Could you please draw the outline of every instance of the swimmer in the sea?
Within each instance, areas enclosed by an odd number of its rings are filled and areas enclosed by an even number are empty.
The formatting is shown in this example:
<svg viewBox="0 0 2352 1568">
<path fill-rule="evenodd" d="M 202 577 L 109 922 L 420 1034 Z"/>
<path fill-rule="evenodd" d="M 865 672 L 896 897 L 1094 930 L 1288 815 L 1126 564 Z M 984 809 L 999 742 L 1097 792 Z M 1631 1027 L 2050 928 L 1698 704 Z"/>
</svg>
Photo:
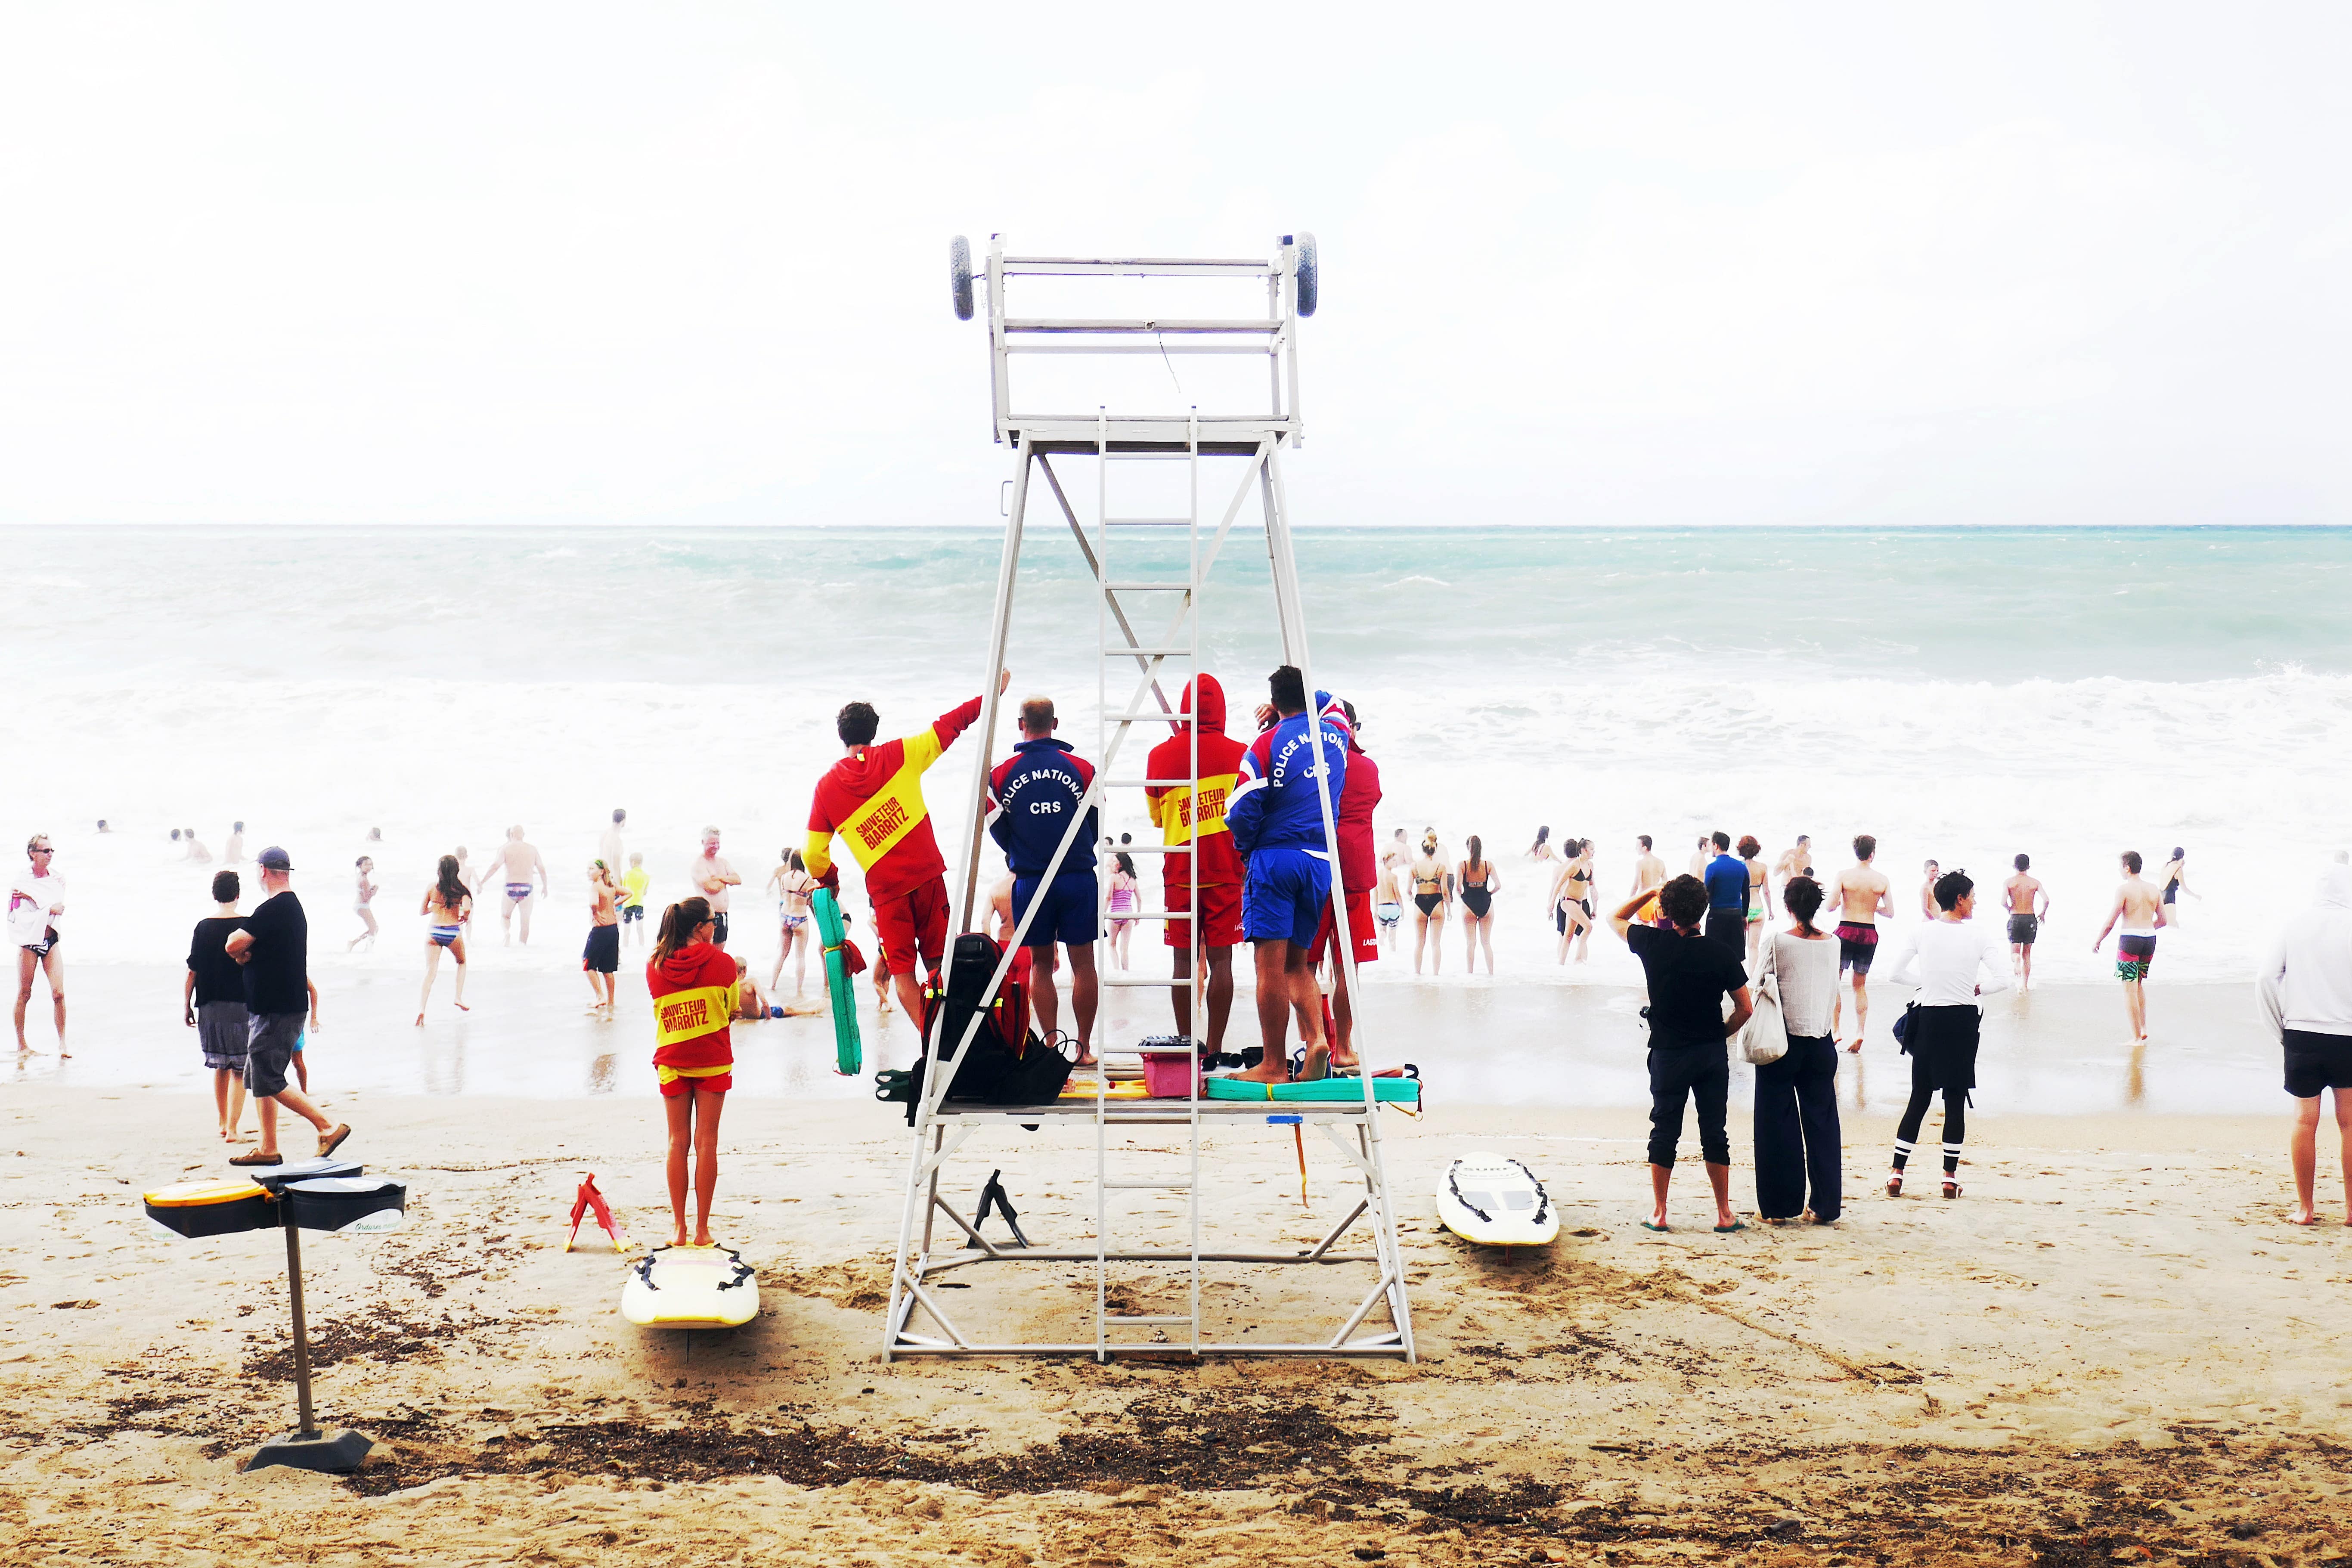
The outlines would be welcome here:
<svg viewBox="0 0 2352 1568">
<path fill-rule="evenodd" d="M 1469 972 L 1475 975 L 1478 955 L 1483 950 L 1490 976 L 1495 972 L 1491 940 L 1494 895 L 1500 890 L 1499 875 L 1493 864 L 1483 860 L 1481 838 L 1472 834 L 1466 840 L 1466 858 L 1458 865 L 1457 880 L 1465 912 L 1465 959 Z"/>
<path fill-rule="evenodd" d="M 514 937 L 512 927 L 516 910 L 520 910 L 520 940 L 525 945 L 529 942 L 531 908 L 536 895 L 551 887 L 550 875 L 538 849 L 524 839 L 524 828 L 519 824 L 508 828 L 506 841 L 494 854 L 491 864 L 492 875 L 503 877 L 503 896 L 500 905 L 502 935 L 510 943 Z"/>
<path fill-rule="evenodd" d="M 467 964 L 464 928 L 471 910 L 472 897 L 459 879 L 457 857 L 445 854 L 437 862 L 436 881 L 425 890 L 419 911 L 427 921 L 425 946 L 426 965 L 415 1025 L 422 1027 L 443 949 L 449 950 L 456 964 L 455 1005 L 461 1011 L 469 1011 L 462 998 Z"/>
<path fill-rule="evenodd" d="M 2050 905 L 2045 885 L 2029 874 L 2030 856 L 2021 852 L 2014 858 L 2015 874 L 2004 883 L 2004 899 L 2009 914 L 2008 930 L 2013 968 L 2019 978 L 2021 991 L 2030 988 L 2032 949 Z"/>
<path fill-rule="evenodd" d="M 378 926 L 372 909 L 372 900 L 381 888 L 371 880 L 373 868 L 373 859 L 365 855 L 357 858 L 353 910 L 362 921 L 363 930 L 347 943 L 347 953 L 363 942 L 373 943 L 378 934 Z"/>
<path fill-rule="evenodd" d="M 1549 841 L 1550 828 L 1547 826 L 1539 826 L 1535 839 L 1526 853 L 1526 858 L 1537 861 L 1552 860 L 1559 858 L 1559 853 L 1554 849 Z"/>
<path fill-rule="evenodd" d="M 2185 880 L 2185 847 L 2176 847 L 2167 863 L 2153 879 L 2164 889 L 2161 896 L 2168 926 L 2179 926 L 2178 895 L 2185 892 L 2201 900 L 2201 894 L 2189 888 Z"/>
</svg>

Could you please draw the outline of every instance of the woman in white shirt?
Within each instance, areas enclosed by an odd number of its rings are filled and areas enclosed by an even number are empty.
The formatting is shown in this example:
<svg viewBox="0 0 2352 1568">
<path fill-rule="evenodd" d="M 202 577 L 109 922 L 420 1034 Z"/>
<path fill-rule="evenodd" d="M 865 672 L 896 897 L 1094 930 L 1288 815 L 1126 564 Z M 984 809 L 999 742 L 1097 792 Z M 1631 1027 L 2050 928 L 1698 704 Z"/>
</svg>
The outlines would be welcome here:
<svg viewBox="0 0 2352 1568">
<path fill-rule="evenodd" d="M 1973 883 L 1962 870 L 1942 875 L 1933 886 L 1937 918 L 1916 929 L 1901 947 L 1887 978 L 1919 988 L 1901 1025 L 1904 1051 L 1912 1058 L 1912 1094 L 1898 1126 L 1886 1189 L 1890 1196 L 1900 1196 L 1907 1161 L 1914 1150 L 1931 1099 L 1940 1090 L 1944 1100 L 1942 1193 L 1948 1199 L 1962 1194 L 1957 1173 L 1965 1131 L 1965 1108 L 1972 1089 L 1981 1016 L 1977 999 L 1982 993 L 2005 989 L 2011 981 L 2003 931 L 1969 925 L 1974 908 Z"/>
<path fill-rule="evenodd" d="M 1806 876 L 1791 878 L 1781 890 L 1782 903 L 1795 921 L 1788 931 L 1763 936 L 1759 944 L 1758 978 L 1773 977 L 1787 1037 L 1786 1055 L 1755 1068 L 1753 1124 L 1758 1212 L 1767 1224 L 1835 1223 L 1842 1211 L 1841 1131 L 1834 1088 L 1838 1055 L 1833 1036 L 1833 1012 L 1838 997 L 1838 942 L 1812 922 L 1825 898 L 1820 883 Z"/>
</svg>

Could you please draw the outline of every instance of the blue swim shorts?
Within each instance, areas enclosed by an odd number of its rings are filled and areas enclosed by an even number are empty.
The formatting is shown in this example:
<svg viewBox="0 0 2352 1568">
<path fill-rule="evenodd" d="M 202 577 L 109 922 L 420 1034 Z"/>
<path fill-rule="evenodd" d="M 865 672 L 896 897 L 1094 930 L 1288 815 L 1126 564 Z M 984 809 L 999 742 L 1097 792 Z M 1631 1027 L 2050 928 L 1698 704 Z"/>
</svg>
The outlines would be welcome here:
<svg viewBox="0 0 2352 1568">
<path fill-rule="evenodd" d="M 1097 937 L 1097 883 L 1095 872 L 1088 870 L 1057 876 L 1045 889 L 1039 909 L 1022 942 L 1029 948 L 1051 947 L 1055 942 L 1081 945 L 1093 942 Z M 1039 895 L 1040 877 L 1014 877 L 1011 903 L 1016 926 Z"/>
<path fill-rule="evenodd" d="M 1246 941 L 1286 940 L 1305 950 L 1313 945 L 1329 892 L 1331 875 L 1328 860 L 1301 848 L 1278 847 L 1255 849 L 1249 856 L 1244 890 L 1244 934 Z"/>
</svg>

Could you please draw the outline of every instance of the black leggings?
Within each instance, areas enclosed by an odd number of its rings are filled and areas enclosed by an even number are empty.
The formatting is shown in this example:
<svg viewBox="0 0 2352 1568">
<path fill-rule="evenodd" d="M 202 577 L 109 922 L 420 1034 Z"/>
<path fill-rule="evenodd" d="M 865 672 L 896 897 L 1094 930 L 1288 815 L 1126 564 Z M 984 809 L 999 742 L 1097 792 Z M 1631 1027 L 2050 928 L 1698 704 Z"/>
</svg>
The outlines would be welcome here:
<svg viewBox="0 0 2352 1568">
<path fill-rule="evenodd" d="M 1897 1127 L 1892 1167 L 1898 1171 L 1906 1169 L 1909 1155 L 1913 1152 L 1931 1100 L 1937 1091 L 1931 1083 L 1916 1081 Z M 1959 1151 L 1964 1142 L 1968 1090 L 1947 1088 L 1942 1091 L 1944 1107 L 1943 1134 L 1945 1172 L 1948 1174 L 1957 1172 Z"/>
</svg>

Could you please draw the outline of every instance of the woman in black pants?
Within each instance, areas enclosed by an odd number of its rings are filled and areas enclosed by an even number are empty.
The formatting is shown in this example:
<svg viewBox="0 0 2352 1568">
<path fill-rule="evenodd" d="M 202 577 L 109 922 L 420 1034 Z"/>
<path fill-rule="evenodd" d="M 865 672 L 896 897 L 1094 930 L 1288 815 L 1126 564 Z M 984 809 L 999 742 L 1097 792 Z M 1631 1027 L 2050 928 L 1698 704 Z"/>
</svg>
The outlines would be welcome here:
<svg viewBox="0 0 2352 1568">
<path fill-rule="evenodd" d="M 1900 952 L 1889 977 L 1897 984 L 1916 984 L 1918 990 L 1905 1017 L 1903 1048 L 1912 1058 L 1912 1093 L 1897 1129 L 1886 1189 L 1889 1196 L 1898 1196 L 1931 1100 L 1939 1092 L 1944 1100 L 1942 1195 L 1956 1199 L 1963 1191 L 1957 1176 L 1965 1131 L 1965 1110 L 1972 1089 L 1981 1016 L 1978 997 L 1985 992 L 2006 989 L 2011 981 L 2002 931 L 1972 927 L 1973 883 L 1962 870 L 1941 875 L 1932 889 L 1938 917 L 1917 929 Z"/>
<path fill-rule="evenodd" d="M 1832 1029 L 1838 986 L 1838 942 L 1812 922 L 1825 897 L 1820 883 L 1801 875 L 1787 881 L 1781 900 L 1795 922 L 1787 931 L 1764 935 L 1759 947 L 1759 977 L 1773 975 L 1787 1036 L 1786 1054 L 1755 1068 L 1753 1128 L 1758 1215 L 1768 1224 L 1834 1223 L 1842 1212 L 1841 1132 L 1835 1089 L 1838 1054 Z"/>
</svg>

